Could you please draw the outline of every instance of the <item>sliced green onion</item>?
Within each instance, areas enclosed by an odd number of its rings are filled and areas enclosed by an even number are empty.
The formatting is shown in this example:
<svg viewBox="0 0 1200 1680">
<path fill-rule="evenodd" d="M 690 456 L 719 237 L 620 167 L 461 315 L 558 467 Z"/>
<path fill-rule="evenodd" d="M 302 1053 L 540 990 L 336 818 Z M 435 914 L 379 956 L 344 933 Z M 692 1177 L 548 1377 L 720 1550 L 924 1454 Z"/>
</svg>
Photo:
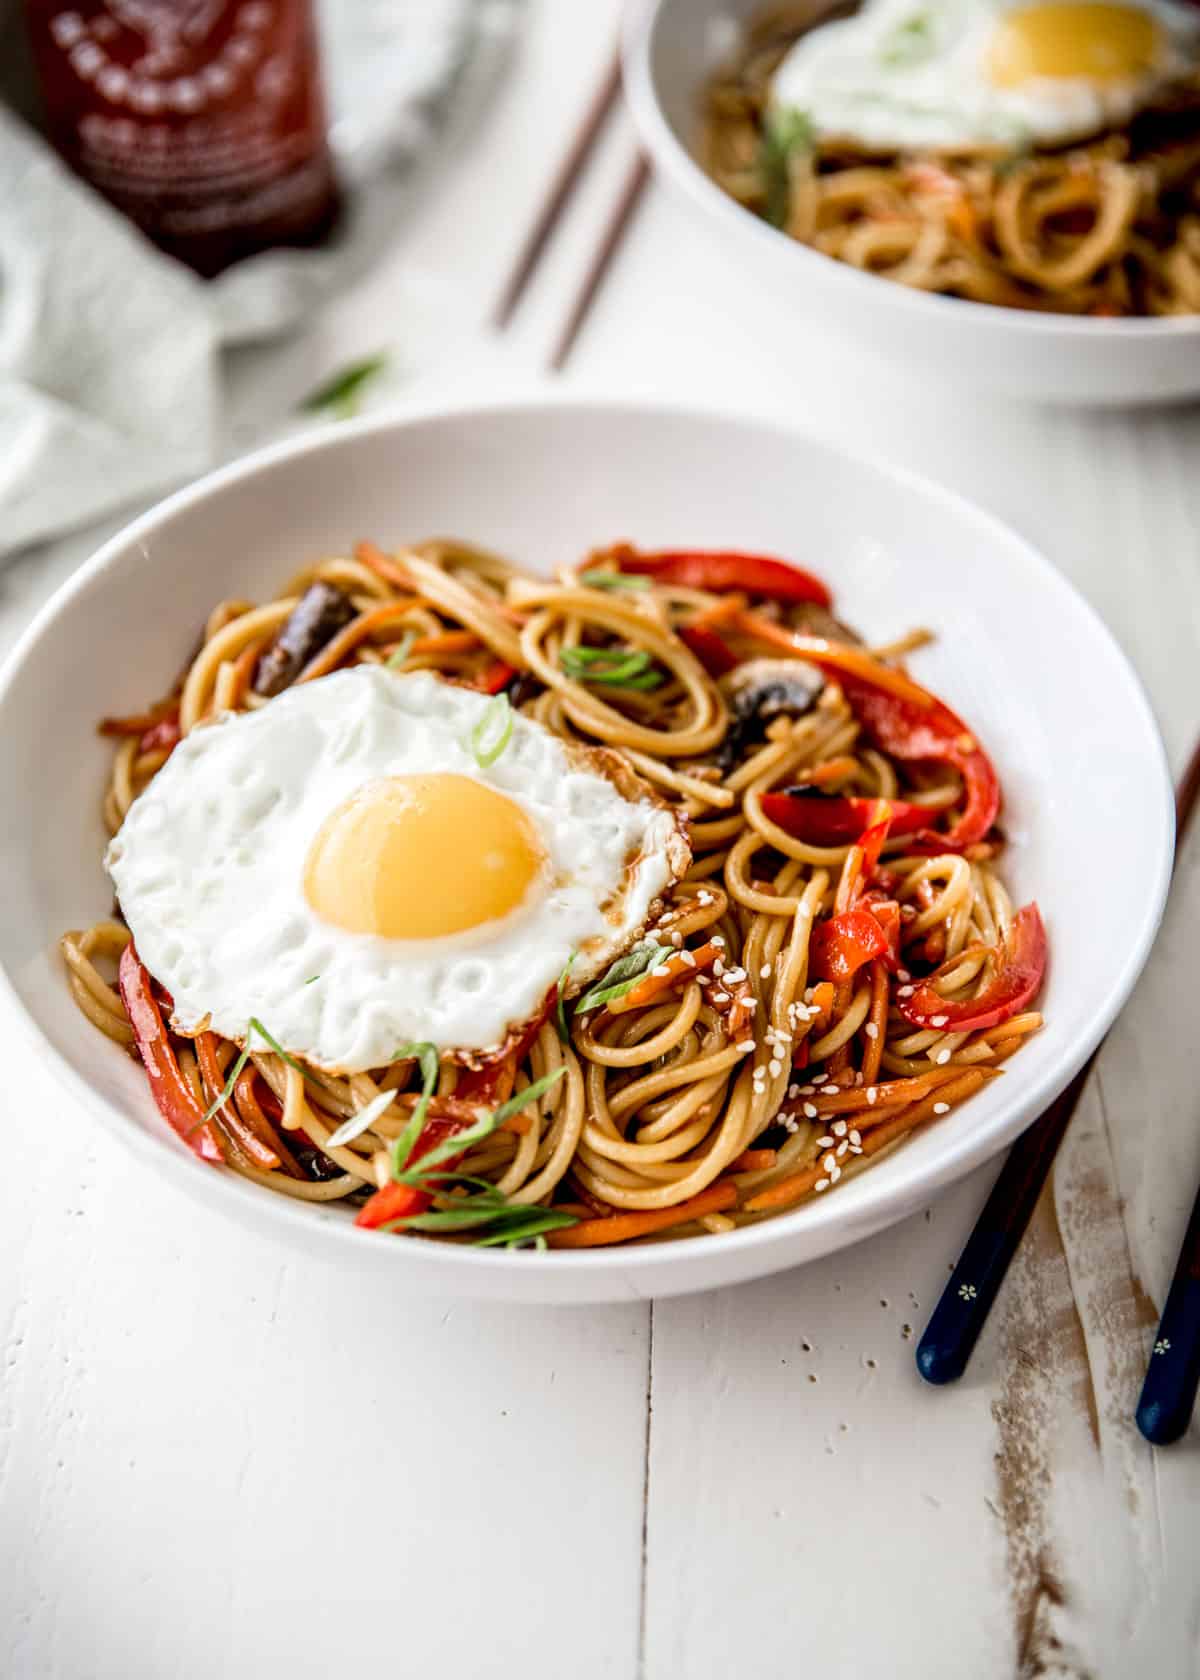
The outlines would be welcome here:
<svg viewBox="0 0 1200 1680">
<path fill-rule="evenodd" d="M 652 943 L 640 943 L 611 965 L 601 981 L 576 1002 L 576 1014 L 589 1012 L 625 995 L 649 972 L 672 955 L 672 950 Z"/>
<path fill-rule="evenodd" d="M 564 1044 L 569 1042 L 569 1028 L 566 1013 L 564 992 L 573 963 L 578 953 L 573 951 L 566 962 L 557 982 L 556 1027 L 560 1042 Z"/>
<path fill-rule="evenodd" d="M 575 680 L 587 683 L 615 686 L 654 687 L 663 680 L 661 673 L 654 668 L 651 656 L 644 650 L 611 648 L 603 649 L 571 646 L 560 650 L 560 665 L 565 672 Z"/>
<path fill-rule="evenodd" d="M 501 692 L 489 701 L 479 720 L 470 732 L 466 744 L 481 769 L 488 769 L 500 758 L 510 741 L 513 730 L 513 714 L 507 695 Z"/>
<path fill-rule="evenodd" d="M 391 1168 L 393 1180 L 399 1181 L 424 1126 L 427 1112 L 438 1079 L 439 1061 L 437 1047 L 427 1040 L 400 1045 L 392 1061 L 415 1059 L 419 1064 L 422 1076 L 422 1093 L 408 1125 L 393 1143 L 391 1155 Z"/>
<path fill-rule="evenodd" d="M 617 590 L 645 591 L 652 587 L 651 577 L 639 574 L 601 569 L 591 569 L 580 574 L 579 581 L 589 587 L 600 589 Z"/>
<path fill-rule="evenodd" d="M 395 649 L 386 662 L 387 668 L 396 669 L 406 661 L 417 638 L 416 631 L 411 629 L 404 633 Z"/>
<path fill-rule="evenodd" d="M 492 1118 L 496 1126 L 538 1100 L 566 1074 L 566 1067 L 560 1067 L 552 1073 L 546 1075 L 535 1081 L 494 1110 Z"/>
<path fill-rule="evenodd" d="M 191 1130 L 196 1131 L 209 1122 L 230 1100 L 237 1080 L 245 1067 L 250 1057 L 249 1036 L 248 1032 L 246 1045 L 236 1059 L 223 1089 L 210 1105 L 203 1117 Z"/>
<path fill-rule="evenodd" d="M 394 1102 L 397 1094 L 393 1089 L 380 1093 L 341 1125 L 327 1140 L 324 1147 L 327 1151 L 335 1147 L 341 1147 L 352 1141 L 371 1127 L 374 1123 Z"/>
<path fill-rule="evenodd" d="M 476 1239 L 476 1246 L 495 1246 L 514 1247 L 533 1239 L 537 1239 L 537 1246 L 545 1250 L 544 1232 L 566 1228 L 578 1222 L 577 1216 L 563 1211 L 530 1207 L 526 1210 L 528 1217 L 524 1219 L 514 1218 L 494 1232 Z"/>
<path fill-rule="evenodd" d="M 349 364 L 337 371 L 313 389 L 298 405 L 303 412 L 331 411 L 336 418 L 348 418 L 357 413 L 365 387 L 382 372 L 388 361 L 387 353 L 380 352 Z"/>
</svg>

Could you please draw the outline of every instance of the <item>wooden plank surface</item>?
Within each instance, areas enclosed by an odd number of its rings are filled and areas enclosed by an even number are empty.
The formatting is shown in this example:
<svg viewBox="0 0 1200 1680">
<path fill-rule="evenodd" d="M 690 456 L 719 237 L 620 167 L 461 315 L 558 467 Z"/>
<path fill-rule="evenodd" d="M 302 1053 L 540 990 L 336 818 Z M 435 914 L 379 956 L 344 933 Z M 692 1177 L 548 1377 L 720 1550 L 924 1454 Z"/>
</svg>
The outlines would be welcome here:
<svg viewBox="0 0 1200 1680">
<path fill-rule="evenodd" d="M 908 1223 L 822 1265 L 711 1296 L 575 1313 L 415 1302 L 261 1246 L 153 1182 L 67 1107 L 5 1023 L 7 1168 L 0 1194 L 0 1532 L 0 1673 L 22 1680 L 151 1680 L 433 1670 L 463 1680 L 521 1672 L 677 1680 L 815 1671 L 834 1680 L 1004 1680 L 1015 1674 L 1098 1680 L 1200 1673 L 1199 1436 L 1154 1456 L 1129 1422 L 1153 1323 L 1200 1166 L 1200 1105 L 1186 1055 L 1200 982 L 1200 844 L 1191 847 L 1148 973 L 1114 1035 L 968 1379 L 951 1391 L 923 1389 L 912 1367 L 912 1345 L 995 1171 L 982 1170 Z M 773 411 L 942 479 L 993 509 L 1045 549 L 1102 612 L 1145 678 L 1177 767 L 1200 723 L 1196 667 L 1200 628 L 1200 410 L 1107 415 L 1023 410 L 863 364 L 801 313 L 746 297 L 739 264 L 658 189 L 651 190 L 571 365 L 572 385 Z M 329 366 L 396 338 L 408 356 L 403 391 L 502 389 L 534 375 L 629 152 L 629 131 L 616 124 L 550 265 L 503 343 L 480 327 L 569 126 L 610 47 L 618 0 L 577 8 L 539 0 L 513 74 L 382 267 L 290 344 L 242 358 L 235 369 L 229 445 L 244 448 Z M 0 573 L 0 651 L 97 538 L 92 533 Z"/>
</svg>

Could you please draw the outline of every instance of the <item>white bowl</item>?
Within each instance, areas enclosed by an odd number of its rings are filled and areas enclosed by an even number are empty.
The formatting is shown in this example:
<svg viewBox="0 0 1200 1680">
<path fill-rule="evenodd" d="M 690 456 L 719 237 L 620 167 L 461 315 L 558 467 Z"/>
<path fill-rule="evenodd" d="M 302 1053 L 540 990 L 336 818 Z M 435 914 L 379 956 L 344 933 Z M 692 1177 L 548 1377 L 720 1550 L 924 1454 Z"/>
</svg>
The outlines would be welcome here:
<svg viewBox="0 0 1200 1680">
<path fill-rule="evenodd" d="M 1118 1012 L 1147 956 L 1167 890 L 1173 835 L 1171 792 L 1155 722 L 1137 679 L 1103 623 L 1050 565 L 1014 534 L 948 492 L 783 427 L 708 414 L 584 401 L 539 400 L 348 425 L 259 453 L 172 497 L 104 546 L 39 615 L 0 677 L 0 851 L 6 867 L 0 925 L 0 990 L 33 1025 L 79 1106 L 181 1187 L 249 1225 L 325 1254 L 330 1264 L 389 1268 L 401 1287 L 469 1295 L 576 1302 L 683 1292 L 746 1279 L 825 1254 L 913 1213 L 944 1187 L 1011 1141 L 1070 1080 Z M 160 1121 L 139 1065 L 96 1032 L 72 1003 L 55 943 L 60 933 L 108 911 L 98 807 L 110 752 L 94 731 L 100 714 L 137 710 L 172 681 L 210 607 L 223 596 L 266 597 L 301 563 L 370 536 L 383 543 L 447 532 L 487 543 L 540 570 L 609 540 L 756 548 L 791 556 L 825 575 L 846 618 L 879 639 L 924 623 L 941 635 L 915 667 L 977 730 L 996 758 L 1006 788 L 1007 872 L 1018 901 L 1038 897 L 1050 932 L 1052 965 L 1044 1000 L 1047 1025 L 989 1089 L 834 1193 L 781 1218 L 725 1236 L 590 1253 L 510 1254 L 397 1239 L 355 1230 L 345 1209 L 303 1206 L 194 1159 Z"/>
<path fill-rule="evenodd" d="M 1145 403 L 1178 400 L 1200 393 L 1200 317 L 1097 319 L 1037 314 L 924 293 L 852 268 L 792 240 L 737 204 L 706 175 L 691 150 L 698 138 L 702 89 L 709 76 L 728 56 L 741 26 L 764 7 L 764 0 L 645 0 L 629 14 L 624 39 L 625 86 L 645 146 L 661 175 L 703 219 L 726 250 L 736 249 L 745 279 L 745 296 L 730 298 L 730 308 L 752 307 L 755 288 L 770 288 L 798 317 L 917 370 L 1029 400 L 1089 404 Z"/>
</svg>

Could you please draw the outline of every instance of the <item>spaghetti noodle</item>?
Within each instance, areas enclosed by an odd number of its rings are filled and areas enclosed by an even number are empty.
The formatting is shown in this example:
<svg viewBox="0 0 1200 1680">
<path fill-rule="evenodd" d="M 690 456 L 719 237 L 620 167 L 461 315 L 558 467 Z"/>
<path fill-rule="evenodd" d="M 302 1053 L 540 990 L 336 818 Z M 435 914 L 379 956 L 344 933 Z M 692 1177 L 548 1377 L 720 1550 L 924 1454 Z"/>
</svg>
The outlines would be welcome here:
<svg viewBox="0 0 1200 1680">
<path fill-rule="evenodd" d="M 989 759 L 966 725 L 907 673 L 903 659 L 927 638 L 921 632 L 872 651 L 829 615 L 827 590 L 810 575 L 764 557 L 609 549 L 547 582 L 473 546 L 446 540 L 385 553 L 370 544 L 303 570 L 272 602 L 224 601 L 210 614 L 200 647 L 171 694 L 142 714 L 101 723 L 117 743 L 103 810 L 113 832 L 182 736 L 214 716 L 272 704 L 254 685 L 260 658 L 286 645 L 301 599 L 338 607 L 294 681 L 361 664 L 432 670 L 447 680 L 499 694 L 560 737 L 609 747 L 687 822 L 694 857 L 637 947 L 581 998 L 566 973 L 528 1034 L 481 1067 L 466 1069 L 420 1045 L 386 1067 L 342 1077 L 293 1061 L 255 1021 L 245 1044 L 170 1027 L 170 1004 L 143 968 L 119 919 L 63 936 L 68 981 L 79 1007 L 106 1036 L 143 1059 L 158 1106 L 198 1155 L 294 1199 L 351 1202 L 359 1222 L 455 1242 L 483 1240 L 568 1247 L 732 1230 L 826 1192 L 982 1088 L 1041 1021 L 1033 1007 L 1046 956 L 1036 907 L 1015 912 L 997 871 L 999 786 Z M 616 680 L 587 680 L 604 661 Z"/>
</svg>

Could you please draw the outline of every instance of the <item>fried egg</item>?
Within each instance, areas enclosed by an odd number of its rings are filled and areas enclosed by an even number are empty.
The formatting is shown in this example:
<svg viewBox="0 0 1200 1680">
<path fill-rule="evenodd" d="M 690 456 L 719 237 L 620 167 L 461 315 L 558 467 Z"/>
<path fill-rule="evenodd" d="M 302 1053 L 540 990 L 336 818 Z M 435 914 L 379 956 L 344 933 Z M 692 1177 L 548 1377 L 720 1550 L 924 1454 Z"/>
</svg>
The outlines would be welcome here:
<svg viewBox="0 0 1200 1680">
<path fill-rule="evenodd" d="M 965 150 L 1069 143 L 1125 123 L 1166 88 L 1200 66 L 1200 13 L 1168 0 L 893 0 L 868 0 L 853 16 L 815 27 L 795 44 L 776 71 L 771 88 L 771 109 L 803 111 L 821 140 L 845 142 L 867 151 L 936 148 Z"/>
<path fill-rule="evenodd" d="M 173 997 L 175 1028 L 188 1034 L 206 1027 L 243 1043 L 255 1017 L 287 1052 L 326 1069 L 348 1073 L 383 1065 L 407 1042 L 426 1041 L 467 1061 L 494 1053 L 539 1010 L 570 960 L 571 991 L 598 974 L 641 933 L 658 899 L 687 867 L 691 855 L 676 818 L 612 752 L 570 744 L 518 713 L 503 751 L 484 769 L 471 741 L 493 701 L 425 672 L 403 674 L 368 666 L 292 688 L 266 706 L 192 730 L 132 805 L 104 860 L 144 964 Z"/>
</svg>

